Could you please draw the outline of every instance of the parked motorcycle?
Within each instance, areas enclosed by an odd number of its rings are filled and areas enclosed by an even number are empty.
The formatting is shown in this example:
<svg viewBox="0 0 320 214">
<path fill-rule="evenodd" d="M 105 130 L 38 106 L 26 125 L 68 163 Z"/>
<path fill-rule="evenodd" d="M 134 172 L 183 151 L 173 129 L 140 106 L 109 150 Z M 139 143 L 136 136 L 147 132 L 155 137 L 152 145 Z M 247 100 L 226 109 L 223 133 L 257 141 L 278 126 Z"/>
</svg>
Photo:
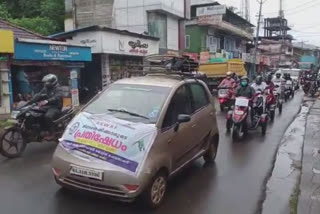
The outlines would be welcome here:
<svg viewBox="0 0 320 214">
<path fill-rule="evenodd" d="M 253 103 L 251 111 L 249 106 L 250 100 L 245 97 L 240 97 L 236 98 L 234 110 L 228 112 L 227 118 L 227 122 L 226 127 L 228 132 L 232 130 L 232 138 L 235 140 L 242 140 L 245 136 L 249 130 L 256 130 L 259 126 L 261 127 L 262 135 L 266 135 L 268 116 L 264 111 L 264 102 L 262 93 L 258 93 L 253 100 Z M 251 112 L 251 127 L 248 126 L 248 120 L 249 112 Z"/>
<path fill-rule="evenodd" d="M 223 112 L 225 108 L 228 108 L 229 111 L 231 107 L 234 103 L 233 94 L 235 93 L 229 88 L 219 88 L 218 93 L 218 98 L 220 105 L 220 110 Z"/>
<path fill-rule="evenodd" d="M 287 80 L 285 86 L 284 94 L 285 102 L 287 102 L 290 97 L 294 98 L 294 93 L 293 82 L 291 80 Z"/>
<path fill-rule="evenodd" d="M 45 112 L 38 104 L 30 104 L 32 105 L 27 105 L 17 110 L 13 111 L 11 117 L 15 124 L 11 127 L 5 130 L 0 142 L 0 153 L 4 156 L 8 158 L 14 158 L 18 157 L 22 155 L 27 145 L 32 142 L 42 142 L 48 133 L 48 132 L 43 129 L 44 125 L 43 119 Z M 73 109 L 69 108 L 62 111 L 58 119 L 54 121 L 54 127 L 56 139 L 54 140 L 58 141 L 58 139 L 62 134 L 64 130 L 73 117 L 74 113 Z"/>
</svg>

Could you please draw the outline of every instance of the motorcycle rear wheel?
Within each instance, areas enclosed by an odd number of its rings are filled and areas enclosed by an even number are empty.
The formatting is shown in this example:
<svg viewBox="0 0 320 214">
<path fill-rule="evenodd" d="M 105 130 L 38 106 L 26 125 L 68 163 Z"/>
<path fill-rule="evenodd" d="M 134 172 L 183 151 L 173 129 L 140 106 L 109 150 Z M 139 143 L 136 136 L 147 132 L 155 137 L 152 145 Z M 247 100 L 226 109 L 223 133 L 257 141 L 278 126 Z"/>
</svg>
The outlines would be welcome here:
<svg viewBox="0 0 320 214">
<path fill-rule="evenodd" d="M 20 157 L 22 155 L 26 148 L 26 142 L 24 138 L 21 130 L 17 128 L 11 128 L 7 130 L 6 130 L 2 137 L 1 136 L 0 147 L 0 154 L 4 155 L 3 156 L 11 159 Z M 14 148 L 15 152 L 11 152 Z"/>
<path fill-rule="evenodd" d="M 235 140 L 239 141 L 243 139 L 246 133 L 245 129 L 243 124 L 239 125 L 235 125 L 233 126 L 232 139 Z"/>
<path fill-rule="evenodd" d="M 279 110 L 279 114 L 283 114 L 282 113 L 283 104 L 279 104 L 279 108 L 278 106 Z"/>
<path fill-rule="evenodd" d="M 270 111 L 270 120 L 273 122 L 275 118 L 275 111 Z"/>
</svg>

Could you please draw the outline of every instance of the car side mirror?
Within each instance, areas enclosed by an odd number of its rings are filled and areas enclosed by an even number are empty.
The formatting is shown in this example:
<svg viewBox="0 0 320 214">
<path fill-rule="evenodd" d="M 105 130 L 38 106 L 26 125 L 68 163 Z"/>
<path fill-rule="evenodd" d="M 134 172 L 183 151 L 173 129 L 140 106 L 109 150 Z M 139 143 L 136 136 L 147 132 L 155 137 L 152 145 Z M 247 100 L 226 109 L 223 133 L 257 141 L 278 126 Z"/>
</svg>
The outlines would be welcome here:
<svg viewBox="0 0 320 214">
<path fill-rule="evenodd" d="M 191 116 L 189 115 L 183 114 L 179 114 L 177 118 L 177 122 L 175 127 L 174 130 L 176 132 L 178 131 L 180 124 L 190 122 L 191 120 Z"/>
</svg>

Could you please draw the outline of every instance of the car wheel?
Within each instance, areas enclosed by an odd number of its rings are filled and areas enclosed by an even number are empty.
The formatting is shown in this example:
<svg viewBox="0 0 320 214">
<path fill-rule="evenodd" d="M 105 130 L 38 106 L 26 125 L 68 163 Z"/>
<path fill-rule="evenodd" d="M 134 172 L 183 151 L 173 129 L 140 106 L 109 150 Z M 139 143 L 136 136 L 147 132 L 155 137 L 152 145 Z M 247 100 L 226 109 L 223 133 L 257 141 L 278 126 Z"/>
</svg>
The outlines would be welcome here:
<svg viewBox="0 0 320 214">
<path fill-rule="evenodd" d="M 165 172 L 161 171 L 160 172 L 156 174 L 148 188 L 145 191 L 143 195 L 143 199 L 151 209 L 155 209 L 159 207 L 162 203 L 165 197 L 167 188 L 167 176 Z"/>
<path fill-rule="evenodd" d="M 207 151 L 203 156 L 205 162 L 207 163 L 211 163 L 215 161 L 217 154 L 219 142 L 219 137 L 218 135 L 214 137 L 213 138 L 210 143 L 210 145 Z"/>
</svg>

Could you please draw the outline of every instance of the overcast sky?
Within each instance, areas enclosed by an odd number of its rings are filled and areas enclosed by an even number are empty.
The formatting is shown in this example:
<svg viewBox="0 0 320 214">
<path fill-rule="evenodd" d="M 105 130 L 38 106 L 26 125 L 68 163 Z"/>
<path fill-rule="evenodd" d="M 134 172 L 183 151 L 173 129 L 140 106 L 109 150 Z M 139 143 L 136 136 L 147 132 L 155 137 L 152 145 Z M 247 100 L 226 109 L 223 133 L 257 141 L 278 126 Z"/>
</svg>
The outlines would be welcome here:
<svg viewBox="0 0 320 214">
<path fill-rule="evenodd" d="M 283 0 L 284 4 L 285 17 L 288 19 L 289 25 L 293 30 L 289 33 L 294 36 L 296 42 L 301 42 L 302 40 L 307 43 L 316 45 L 320 47 L 320 0 Z M 264 18 L 269 17 L 277 16 L 279 13 L 279 0 L 264 0 L 266 1 L 263 6 L 262 14 L 264 15 Z M 251 21 L 254 25 L 257 25 L 257 18 L 259 7 L 258 0 L 249 0 L 250 3 Z M 240 9 L 241 0 L 219 0 L 218 2 L 222 4 L 226 4 L 228 6 L 234 6 Z M 193 0 L 191 1 L 209 2 L 215 0 Z"/>
</svg>

